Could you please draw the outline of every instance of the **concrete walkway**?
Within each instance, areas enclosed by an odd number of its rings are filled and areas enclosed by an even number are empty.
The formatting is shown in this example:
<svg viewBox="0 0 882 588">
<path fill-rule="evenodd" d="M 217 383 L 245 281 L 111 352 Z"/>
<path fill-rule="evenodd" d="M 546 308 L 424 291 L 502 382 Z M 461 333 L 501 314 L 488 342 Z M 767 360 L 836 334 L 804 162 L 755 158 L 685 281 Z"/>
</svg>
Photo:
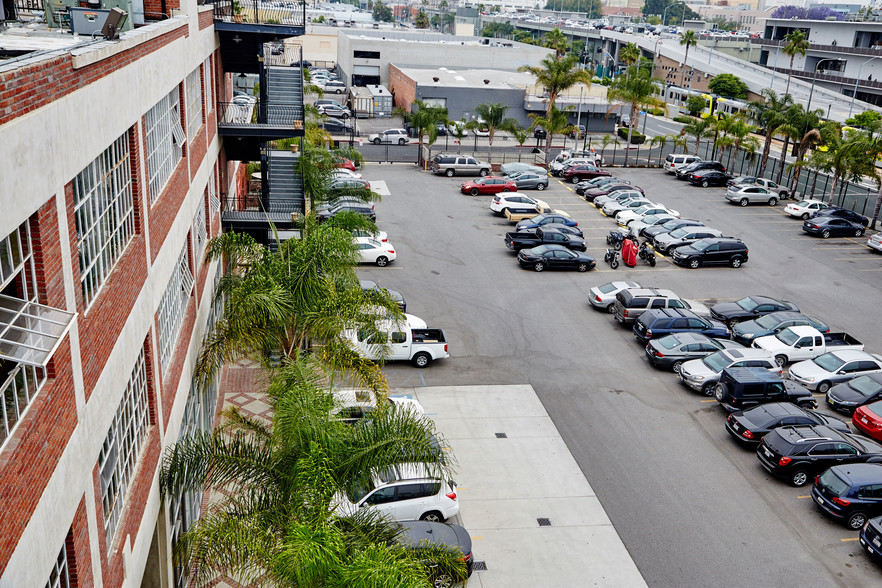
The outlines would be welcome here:
<svg viewBox="0 0 882 588">
<path fill-rule="evenodd" d="M 458 521 L 472 534 L 475 562 L 485 562 L 486 571 L 475 571 L 467 586 L 486 588 L 610 586 L 627 588 L 647 585 L 602 507 L 530 385 L 511 386 L 469 386 L 396 389 L 390 393 L 416 397 L 449 443 L 457 461 L 456 479 L 461 509 Z M 549 526 L 540 526 L 539 519 L 548 519 Z"/>
</svg>

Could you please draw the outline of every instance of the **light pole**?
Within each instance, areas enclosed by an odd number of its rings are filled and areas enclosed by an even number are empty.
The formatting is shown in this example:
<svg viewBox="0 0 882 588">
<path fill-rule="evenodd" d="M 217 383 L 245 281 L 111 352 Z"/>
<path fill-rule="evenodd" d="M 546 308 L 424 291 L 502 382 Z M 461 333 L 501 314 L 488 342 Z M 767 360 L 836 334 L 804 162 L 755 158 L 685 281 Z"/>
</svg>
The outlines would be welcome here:
<svg viewBox="0 0 882 588">
<path fill-rule="evenodd" d="M 860 79 L 862 69 L 863 65 L 864 65 L 875 59 L 882 57 L 882 55 L 878 55 L 862 63 L 859 68 L 854 87 L 852 99 L 850 103 L 849 114 L 849 118 L 853 117 L 852 116 L 852 112 Z"/>
<path fill-rule="evenodd" d="M 815 65 L 813 73 L 813 77 L 807 104 L 806 108 L 806 112 L 810 111 L 811 102 L 816 81 L 817 70 L 822 63 L 826 61 L 841 61 L 841 59 L 835 58 L 825 58 L 819 60 Z"/>
</svg>

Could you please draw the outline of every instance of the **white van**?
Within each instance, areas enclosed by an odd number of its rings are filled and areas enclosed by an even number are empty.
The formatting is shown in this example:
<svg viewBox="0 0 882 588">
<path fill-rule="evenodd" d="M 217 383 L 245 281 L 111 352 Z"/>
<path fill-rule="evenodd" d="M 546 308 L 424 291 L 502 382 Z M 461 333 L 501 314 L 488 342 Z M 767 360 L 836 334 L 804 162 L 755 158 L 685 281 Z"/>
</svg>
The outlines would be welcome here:
<svg viewBox="0 0 882 588">
<path fill-rule="evenodd" d="M 680 168 L 702 160 L 700 157 L 686 154 L 669 154 L 665 159 L 663 167 L 666 172 L 671 174 L 676 172 L 676 170 Z"/>
</svg>

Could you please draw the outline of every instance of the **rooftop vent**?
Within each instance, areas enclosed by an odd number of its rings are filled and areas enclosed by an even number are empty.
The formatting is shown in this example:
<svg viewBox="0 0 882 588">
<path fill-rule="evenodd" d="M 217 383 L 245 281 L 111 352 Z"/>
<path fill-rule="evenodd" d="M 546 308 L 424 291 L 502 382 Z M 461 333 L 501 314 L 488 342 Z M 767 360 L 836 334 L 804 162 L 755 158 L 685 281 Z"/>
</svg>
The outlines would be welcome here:
<svg viewBox="0 0 882 588">
<path fill-rule="evenodd" d="M 490 80 L 488 79 L 484 79 L 483 81 L 485 85 L 488 85 L 490 82 Z"/>
</svg>

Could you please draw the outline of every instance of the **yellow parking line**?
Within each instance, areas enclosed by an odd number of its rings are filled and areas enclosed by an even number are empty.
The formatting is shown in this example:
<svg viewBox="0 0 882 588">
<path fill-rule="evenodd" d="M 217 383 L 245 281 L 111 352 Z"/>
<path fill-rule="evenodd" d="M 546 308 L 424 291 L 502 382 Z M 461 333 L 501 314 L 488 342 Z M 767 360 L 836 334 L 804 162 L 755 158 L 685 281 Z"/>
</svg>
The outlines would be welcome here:
<svg viewBox="0 0 882 588">
<path fill-rule="evenodd" d="M 811 495 L 800 495 L 796 497 L 798 498 L 801 499 L 811 498 Z"/>
<path fill-rule="evenodd" d="M 701 400 L 698 402 L 702 403 L 706 403 L 715 402 L 717 401 L 715 399 L 712 399 L 708 400 Z"/>
<path fill-rule="evenodd" d="M 861 271 L 882 271 L 882 268 L 878 268 L 874 269 L 868 269 L 858 270 Z"/>
<path fill-rule="evenodd" d="M 472 536 L 471 539 L 476 540 L 480 539 L 484 539 L 484 537 L 482 536 Z"/>
<path fill-rule="evenodd" d="M 866 248 L 864 247 L 854 247 L 845 245 L 841 245 L 835 246 L 838 245 L 834 243 L 829 246 L 824 247 L 810 248 L 814 251 L 823 250 L 828 250 L 834 247 L 839 250 L 861 250 Z"/>
<path fill-rule="evenodd" d="M 852 538 L 843 538 L 839 540 L 842 542 L 848 542 L 855 541 L 859 541 L 859 537 L 856 537 Z"/>
</svg>

